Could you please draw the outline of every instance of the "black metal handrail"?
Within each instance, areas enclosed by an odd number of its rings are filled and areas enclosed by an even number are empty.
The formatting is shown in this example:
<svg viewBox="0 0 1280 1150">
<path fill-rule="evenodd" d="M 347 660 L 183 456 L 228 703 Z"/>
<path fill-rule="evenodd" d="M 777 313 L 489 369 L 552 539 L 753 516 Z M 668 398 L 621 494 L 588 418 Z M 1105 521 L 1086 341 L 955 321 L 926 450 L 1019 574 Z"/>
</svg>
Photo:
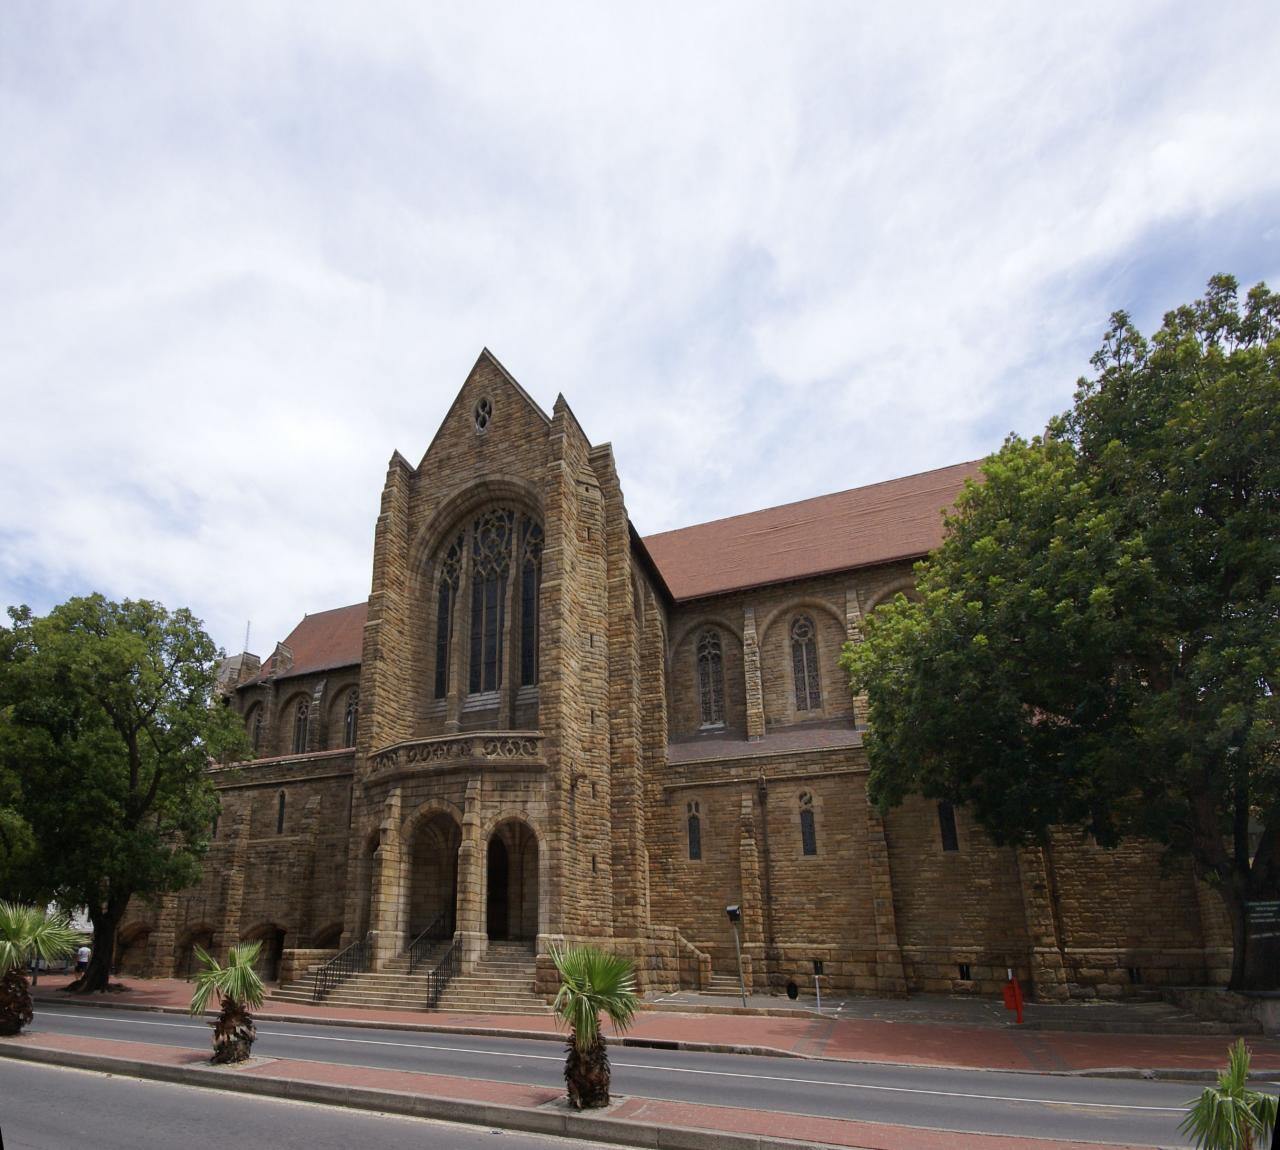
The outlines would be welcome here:
<svg viewBox="0 0 1280 1150">
<path fill-rule="evenodd" d="M 442 941 L 447 937 L 444 927 L 444 916 L 442 912 L 434 918 L 425 930 L 419 933 L 407 947 L 408 961 L 408 974 L 413 974 L 416 968 L 424 963 L 435 943 Z"/>
<path fill-rule="evenodd" d="M 452 943 L 440 961 L 428 976 L 427 997 L 427 1008 L 435 1008 L 438 1004 L 441 996 L 451 980 L 460 973 L 461 961 L 461 950 L 457 943 Z"/>
<path fill-rule="evenodd" d="M 373 954 L 372 932 L 362 939 L 349 945 L 315 972 L 313 984 L 313 1002 L 320 1002 L 337 986 L 355 974 L 369 971 Z"/>
</svg>

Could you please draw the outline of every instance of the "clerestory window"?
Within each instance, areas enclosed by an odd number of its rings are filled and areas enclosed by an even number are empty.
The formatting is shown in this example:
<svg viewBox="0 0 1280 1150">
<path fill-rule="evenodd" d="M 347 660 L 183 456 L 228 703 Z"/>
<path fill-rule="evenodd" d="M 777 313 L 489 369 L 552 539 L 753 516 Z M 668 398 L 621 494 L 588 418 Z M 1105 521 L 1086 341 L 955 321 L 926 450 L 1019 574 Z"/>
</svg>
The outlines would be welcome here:
<svg viewBox="0 0 1280 1150">
<path fill-rule="evenodd" d="M 309 701 L 304 699 L 299 701 L 295 709 L 294 733 L 293 738 L 293 753 L 298 754 L 304 753 L 307 748 L 307 740 L 309 717 Z"/>
<path fill-rule="evenodd" d="M 716 630 L 709 628 L 700 635 L 697 645 L 697 664 L 701 721 L 702 726 L 722 725 L 724 721 L 724 690 L 722 649 L 720 635 Z"/>
<path fill-rule="evenodd" d="M 821 696 L 816 639 L 816 631 L 812 618 L 800 615 L 794 622 L 791 628 L 792 656 L 796 711 L 818 710 L 821 706 Z"/>
<path fill-rule="evenodd" d="M 355 747 L 358 729 L 358 716 L 359 696 L 357 690 L 351 690 L 347 696 L 344 717 L 344 745 L 348 747 Z"/>
</svg>

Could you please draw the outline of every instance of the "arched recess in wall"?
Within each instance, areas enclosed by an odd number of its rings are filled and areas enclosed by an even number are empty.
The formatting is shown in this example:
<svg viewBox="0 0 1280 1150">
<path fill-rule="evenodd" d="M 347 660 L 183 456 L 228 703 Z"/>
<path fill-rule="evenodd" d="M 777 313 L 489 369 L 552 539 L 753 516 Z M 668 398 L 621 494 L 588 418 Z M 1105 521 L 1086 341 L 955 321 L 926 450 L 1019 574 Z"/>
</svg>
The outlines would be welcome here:
<svg viewBox="0 0 1280 1150">
<path fill-rule="evenodd" d="M 893 599 L 896 595 L 900 593 L 910 600 L 918 602 L 921 598 L 913 578 L 909 576 L 905 576 L 881 588 L 862 608 L 862 612 L 865 616 Z"/>
<path fill-rule="evenodd" d="M 766 724 L 771 726 L 780 723 L 847 717 L 850 710 L 847 681 L 837 662 L 847 635 L 844 617 L 830 604 L 814 597 L 801 597 L 773 609 L 760 621 L 758 634 L 761 654 L 763 701 Z"/>
<path fill-rule="evenodd" d="M 174 948 L 174 962 L 173 971 L 175 977 L 185 978 L 194 973 L 198 965 L 195 952 L 197 946 L 209 953 L 213 953 L 214 927 L 209 923 L 203 921 L 188 925 L 179 935 Z"/>
<path fill-rule="evenodd" d="M 264 708 L 262 702 L 255 702 L 247 710 L 244 717 L 246 734 L 251 748 L 251 754 L 253 758 L 263 757 L 271 752 L 264 745 L 266 741 L 264 726 Z"/>
<path fill-rule="evenodd" d="M 122 929 L 117 940 L 114 967 L 116 973 L 141 977 L 153 974 L 147 967 L 147 951 L 152 927 L 144 923 L 136 923 Z"/>
<path fill-rule="evenodd" d="M 279 713 L 276 746 L 281 754 L 304 754 L 308 744 L 311 723 L 313 719 L 310 693 L 306 691 L 298 691 L 287 697 Z"/>
<path fill-rule="evenodd" d="M 462 712 L 492 710 L 508 702 L 513 711 L 503 716 L 505 723 L 536 725 L 536 688 L 541 674 L 542 576 L 545 529 L 541 507 L 520 484 L 484 483 L 446 505 L 433 521 L 448 524 L 441 531 L 425 531 L 415 543 L 413 594 L 418 605 L 413 678 L 422 718 L 447 708 Z"/>
<path fill-rule="evenodd" d="M 722 730 L 744 731 L 746 722 L 746 711 L 742 645 L 740 632 L 717 616 L 706 616 L 681 627 L 678 640 L 674 643 L 668 673 L 669 728 L 673 736 L 687 736 Z"/>
</svg>

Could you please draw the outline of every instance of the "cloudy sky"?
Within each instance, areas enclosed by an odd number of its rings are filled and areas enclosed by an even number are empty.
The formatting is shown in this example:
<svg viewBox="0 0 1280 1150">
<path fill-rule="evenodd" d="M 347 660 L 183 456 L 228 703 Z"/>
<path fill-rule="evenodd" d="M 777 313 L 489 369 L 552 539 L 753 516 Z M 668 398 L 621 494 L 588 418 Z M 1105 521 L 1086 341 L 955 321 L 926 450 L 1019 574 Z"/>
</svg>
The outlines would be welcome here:
<svg viewBox="0 0 1280 1150">
<path fill-rule="evenodd" d="M 546 409 L 562 391 L 594 441 L 612 441 L 633 522 L 643 534 L 978 457 L 1064 408 L 1112 309 L 1129 308 L 1148 330 L 1168 307 L 1194 298 L 1214 271 L 1280 282 L 1280 8 L 1274 1 L 1166 4 L 630 4 L 134 3 L 3 0 L 0 9 L 0 599 L 41 609 L 88 590 L 193 607 L 222 645 L 268 652 L 304 613 L 358 601 L 368 593 L 373 523 L 391 450 L 417 461 L 482 346 L 488 346 Z"/>
</svg>

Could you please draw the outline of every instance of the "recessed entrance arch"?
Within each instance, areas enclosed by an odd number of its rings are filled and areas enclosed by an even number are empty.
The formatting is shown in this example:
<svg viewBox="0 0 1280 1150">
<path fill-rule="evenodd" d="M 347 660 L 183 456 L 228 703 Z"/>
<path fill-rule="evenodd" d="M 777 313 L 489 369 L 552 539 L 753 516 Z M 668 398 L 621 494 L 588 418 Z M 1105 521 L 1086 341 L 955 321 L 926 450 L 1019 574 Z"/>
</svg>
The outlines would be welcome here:
<svg viewBox="0 0 1280 1150">
<path fill-rule="evenodd" d="M 539 859 L 537 838 L 528 825 L 513 818 L 498 825 L 489 839 L 486 858 L 486 912 L 487 934 L 490 940 L 533 941 L 538 933 L 539 898 Z"/>
<path fill-rule="evenodd" d="M 419 823 L 414 831 L 410 851 L 411 880 L 406 942 L 411 941 L 439 919 L 438 930 L 441 935 L 451 934 L 455 930 L 458 881 L 458 853 L 461 840 L 461 829 L 451 814 L 438 812 Z"/>
</svg>

